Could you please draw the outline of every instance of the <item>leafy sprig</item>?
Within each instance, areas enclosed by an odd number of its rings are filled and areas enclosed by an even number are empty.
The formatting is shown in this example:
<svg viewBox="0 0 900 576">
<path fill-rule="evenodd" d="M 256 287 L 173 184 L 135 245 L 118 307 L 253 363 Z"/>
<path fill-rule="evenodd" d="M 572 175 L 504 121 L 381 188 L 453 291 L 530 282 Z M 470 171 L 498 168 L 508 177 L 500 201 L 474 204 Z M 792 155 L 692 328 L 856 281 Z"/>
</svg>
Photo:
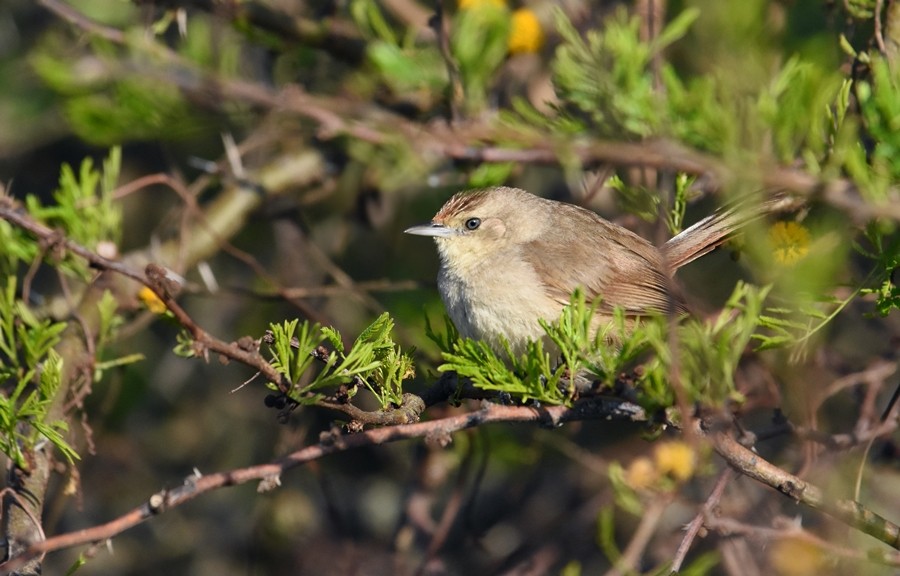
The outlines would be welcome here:
<svg viewBox="0 0 900 576">
<path fill-rule="evenodd" d="M 41 438 L 48 440 L 70 461 L 79 458 L 78 454 L 66 441 L 62 433 L 67 430 L 66 421 L 59 419 L 51 419 L 50 411 L 63 377 L 63 361 L 53 349 L 67 324 L 43 320 L 38 320 L 25 304 L 16 298 L 16 278 L 10 276 L 0 293 L 0 384 L 0 450 L 22 470 L 30 470 L 28 453 L 33 450 Z"/>
<path fill-rule="evenodd" d="M 287 379 L 291 386 L 290 398 L 301 404 L 314 404 L 324 398 L 324 391 L 349 384 L 350 395 L 355 394 L 355 385 L 362 384 L 377 398 L 383 408 L 402 403 L 403 383 L 415 375 L 411 352 L 403 352 L 394 342 L 391 335 L 395 324 L 387 313 L 380 316 L 362 332 L 350 348 L 345 348 L 342 337 L 336 329 L 293 320 L 271 325 L 272 341 L 270 347 L 273 367 Z M 323 361 L 322 369 L 312 378 L 307 375 L 317 358 Z M 324 341 L 333 349 L 323 354 L 320 347 Z M 276 388 L 271 382 L 269 387 Z"/>
<path fill-rule="evenodd" d="M 121 149 L 115 146 L 103 162 L 102 170 L 96 170 L 92 158 L 84 158 L 77 172 L 67 164 L 63 165 L 57 190 L 53 194 L 54 204 L 44 205 L 35 195 L 27 195 L 25 202 L 28 212 L 37 220 L 51 227 L 61 229 L 68 239 L 95 250 L 104 242 L 117 247 L 121 234 L 121 210 L 113 201 L 113 194 L 119 175 L 121 163 Z M 64 257 L 59 267 L 72 275 L 87 278 L 91 273 L 83 260 Z"/>
<path fill-rule="evenodd" d="M 575 293 L 570 303 L 555 322 L 542 322 L 547 338 L 529 342 L 524 353 L 515 356 L 506 344 L 504 354 L 498 354 L 485 342 L 453 337 L 454 333 L 440 334 L 428 327 L 429 337 L 440 347 L 444 361 L 438 370 L 453 371 L 471 380 L 477 388 L 505 393 L 520 401 L 534 401 L 557 404 L 573 400 L 573 379 L 588 378 L 611 387 L 622 373 L 630 373 L 641 404 L 650 411 L 668 407 L 675 403 L 670 375 L 677 355 L 682 383 L 691 401 L 708 405 L 739 399 L 735 389 L 734 376 L 738 362 L 759 325 L 769 288 L 759 288 L 740 282 L 720 314 L 710 322 L 692 318 L 683 319 L 676 324 L 678 349 L 673 350 L 667 329 L 671 324 L 662 316 L 630 317 L 618 308 L 610 317 L 597 319 L 597 302 L 588 303 L 580 292 Z M 646 359 L 639 370 L 633 370 L 641 359 Z"/>
</svg>

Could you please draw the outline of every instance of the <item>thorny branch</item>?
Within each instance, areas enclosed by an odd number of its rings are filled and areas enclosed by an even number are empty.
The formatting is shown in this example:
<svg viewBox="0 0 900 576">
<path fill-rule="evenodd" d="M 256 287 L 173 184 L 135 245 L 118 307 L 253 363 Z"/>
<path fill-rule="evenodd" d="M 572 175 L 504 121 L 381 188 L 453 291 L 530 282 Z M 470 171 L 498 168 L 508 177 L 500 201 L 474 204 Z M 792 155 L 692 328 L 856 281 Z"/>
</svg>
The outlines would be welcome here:
<svg viewBox="0 0 900 576">
<path fill-rule="evenodd" d="M 0 565 L 0 571 L 12 570 L 38 555 L 65 548 L 106 540 L 157 515 L 164 513 L 210 491 L 254 481 L 271 481 L 290 469 L 333 453 L 416 438 L 442 443 L 447 443 L 452 433 L 469 428 L 500 422 L 537 422 L 556 426 L 568 422 L 590 419 L 609 419 L 615 411 L 610 412 L 608 403 L 592 400 L 570 408 L 557 406 L 543 408 L 503 406 L 485 403 L 480 410 L 427 422 L 378 428 L 348 435 L 337 432 L 324 433 L 319 443 L 296 451 L 270 463 L 206 475 L 195 475 L 187 478 L 182 486 L 154 494 L 145 503 L 116 519 L 98 526 L 52 537 L 31 545 L 19 556 Z M 636 413 L 621 411 L 620 418 L 636 419 Z"/>
</svg>

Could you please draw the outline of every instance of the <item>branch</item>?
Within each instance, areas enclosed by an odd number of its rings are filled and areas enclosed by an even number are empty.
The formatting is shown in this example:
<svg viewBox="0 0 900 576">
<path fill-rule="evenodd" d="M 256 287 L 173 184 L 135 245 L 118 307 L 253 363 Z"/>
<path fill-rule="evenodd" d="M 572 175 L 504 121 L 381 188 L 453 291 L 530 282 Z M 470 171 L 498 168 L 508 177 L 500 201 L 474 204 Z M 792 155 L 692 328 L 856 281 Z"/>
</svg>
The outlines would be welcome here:
<svg viewBox="0 0 900 576">
<path fill-rule="evenodd" d="M 64 247 L 68 251 L 77 255 L 87 261 L 92 267 L 103 270 L 111 270 L 142 283 L 146 282 L 144 276 L 130 267 L 120 262 L 106 258 L 66 238 L 60 233 L 33 219 L 8 196 L 0 193 L 0 218 L 9 222 L 29 232 L 43 242 Z"/>
<path fill-rule="evenodd" d="M 846 499 L 830 501 L 825 496 L 820 488 L 803 480 L 772 464 L 738 442 L 727 433 L 718 431 L 709 434 L 715 451 L 739 472 L 775 489 L 798 502 L 825 513 L 895 548 L 900 549 L 900 526 L 882 517 L 853 500 Z"/>
<path fill-rule="evenodd" d="M 165 3 L 167 7 L 189 6 L 229 19 L 236 27 L 249 25 L 279 36 L 285 41 L 302 43 L 307 46 L 327 52 L 336 58 L 353 65 L 362 63 L 365 57 L 366 43 L 351 26 L 337 19 L 325 18 L 316 20 L 298 17 L 254 1 L 238 1 L 218 2 L 211 0 L 185 0 Z M 125 35 L 122 31 L 99 23 L 58 0 L 38 0 L 40 4 L 59 17 L 88 32 L 116 43 L 125 43 Z"/>
<path fill-rule="evenodd" d="M 503 406 L 485 403 L 480 410 L 433 421 L 375 429 L 349 435 L 325 434 L 319 443 L 296 451 L 282 458 L 269 463 L 207 475 L 188 477 L 181 486 L 153 494 L 146 502 L 127 513 L 104 524 L 52 537 L 26 547 L 21 553 L 0 565 L 0 571 L 9 572 L 41 554 L 109 539 L 151 518 L 162 514 L 208 492 L 254 481 L 276 482 L 281 474 L 300 465 L 334 453 L 417 438 L 441 442 L 449 441 L 451 434 L 468 428 L 501 422 L 542 422 L 555 426 L 571 421 L 611 419 L 639 420 L 640 413 L 620 402 L 592 399 L 581 402 L 570 408 L 557 406 L 543 408 Z"/>
<path fill-rule="evenodd" d="M 760 538 L 764 538 L 772 542 L 778 542 L 788 538 L 798 538 L 815 546 L 826 554 L 859 561 L 873 562 L 894 567 L 900 567 L 900 553 L 883 550 L 859 550 L 839 545 L 834 542 L 824 540 L 801 528 L 797 523 L 776 519 L 774 528 L 762 526 L 751 525 L 729 518 L 721 517 L 710 514 L 705 518 L 705 524 L 709 529 L 727 537 L 738 535 Z"/>
</svg>

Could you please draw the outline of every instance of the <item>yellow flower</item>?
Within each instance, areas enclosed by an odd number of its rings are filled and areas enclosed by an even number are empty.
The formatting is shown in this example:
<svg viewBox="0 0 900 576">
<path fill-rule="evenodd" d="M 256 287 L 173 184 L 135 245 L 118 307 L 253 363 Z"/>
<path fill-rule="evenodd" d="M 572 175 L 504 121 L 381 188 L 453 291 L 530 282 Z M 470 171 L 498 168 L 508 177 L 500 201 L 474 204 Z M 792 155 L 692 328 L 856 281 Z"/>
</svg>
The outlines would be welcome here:
<svg viewBox="0 0 900 576">
<path fill-rule="evenodd" d="M 508 41 L 508 49 L 511 54 L 526 53 L 535 53 L 542 47 L 544 40 L 544 35 L 539 21 L 534 12 L 526 8 L 522 8 L 514 11 L 511 17 L 511 29 Z"/>
<path fill-rule="evenodd" d="M 789 536 L 775 542 L 769 553 L 769 559 L 776 574 L 784 576 L 814 576 L 825 573 L 825 558 L 822 550 L 812 542 L 796 537 Z"/>
<path fill-rule="evenodd" d="M 167 308 L 163 301 L 158 297 L 156 293 L 147 286 L 143 286 L 138 293 L 138 297 L 150 311 L 156 314 L 162 314 L 166 312 Z"/>
<path fill-rule="evenodd" d="M 462 10 L 469 9 L 484 5 L 492 5 L 498 7 L 506 7 L 506 0 L 458 0 L 458 7 Z"/>
<path fill-rule="evenodd" d="M 669 475 L 676 480 L 680 481 L 684 481 L 690 478 L 694 473 L 696 466 L 696 457 L 693 448 L 684 442 L 676 441 L 659 444 L 654 453 L 657 468 L 661 474 Z"/>
<path fill-rule="evenodd" d="M 775 260 L 779 263 L 785 265 L 793 264 L 806 256 L 809 250 L 810 236 L 806 228 L 795 222 L 778 222 L 771 226 L 768 232 L 769 241 L 772 247 Z"/>
<path fill-rule="evenodd" d="M 646 488 L 650 486 L 655 482 L 657 474 L 653 463 L 649 458 L 643 457 L 639 457 L 632 461 L 625 473 L 625 479 L 629 487 L 638 490 Z"/>
</svg>

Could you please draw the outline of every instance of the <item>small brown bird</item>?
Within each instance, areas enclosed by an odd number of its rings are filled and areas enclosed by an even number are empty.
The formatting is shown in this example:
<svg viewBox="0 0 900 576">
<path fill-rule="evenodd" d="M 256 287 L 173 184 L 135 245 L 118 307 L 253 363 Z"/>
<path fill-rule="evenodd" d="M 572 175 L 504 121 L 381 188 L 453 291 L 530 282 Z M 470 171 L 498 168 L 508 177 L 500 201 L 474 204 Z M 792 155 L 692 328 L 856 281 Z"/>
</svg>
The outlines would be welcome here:
<svg viewBox="0 0 900 576">
<path fill-rule="evenodd" d="M 405 233 L 434 237 L 441 257 L 438 287 L 449 315 L 462 336 L 483 340 L 499 351 L 504 336 L 516 353 L 522 351 L 527 340 L 545 336 L 538 319 L 555 321 L 575 290 L 581 287 L 589 301 L 601 297 L 598 322 L 609 317 L 614 307 L 622 307 L 628 315 L 686 311 L 684 301 L 674 287 L 672 276 L 678 268 L 713 250 L 749 219 L 731 210 L 721 211 L 696 223 L 658 248 L 640 236 L 581 207 L 541 198 L 516 188 L 498 187 L 462 192 L 452 197 L 428 224 L 411 227 Z"/>
</svg>

